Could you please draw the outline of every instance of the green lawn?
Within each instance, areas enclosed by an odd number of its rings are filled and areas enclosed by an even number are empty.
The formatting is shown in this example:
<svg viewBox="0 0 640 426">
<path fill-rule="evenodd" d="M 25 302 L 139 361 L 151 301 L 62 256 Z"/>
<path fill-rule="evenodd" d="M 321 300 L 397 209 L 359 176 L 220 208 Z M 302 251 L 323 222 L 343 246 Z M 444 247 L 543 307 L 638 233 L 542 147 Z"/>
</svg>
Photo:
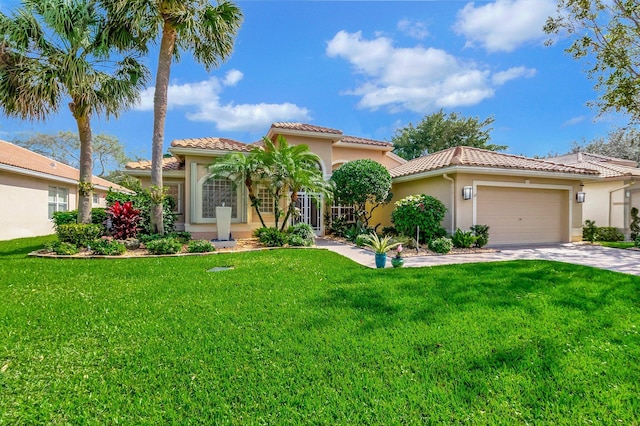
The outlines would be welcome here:
<svg viewBox="0 0 640 426">
<path fill-rule="evenodd" d="M 323 250 L 288 250 L 190 257 L 107 260 L 26 258 L 25 253 L 42 245 L 42 239 L 0 242 L 0 424 L 344 424 L 637 424 L 640 413 L 640 277 L 553 262 L 523 261 L 413 269 L 368 269 Z M 233 271 L 207 272 L 219 266 L 234 266 Z"/>
<path fill-rule="evenodd" d="M 635 246 L 635 242 L 624 241 L 622 242 L 597 242 L 597 244 L 602 246 L 614 248 L 625 249 L 631 248 Z"/>
</svg>

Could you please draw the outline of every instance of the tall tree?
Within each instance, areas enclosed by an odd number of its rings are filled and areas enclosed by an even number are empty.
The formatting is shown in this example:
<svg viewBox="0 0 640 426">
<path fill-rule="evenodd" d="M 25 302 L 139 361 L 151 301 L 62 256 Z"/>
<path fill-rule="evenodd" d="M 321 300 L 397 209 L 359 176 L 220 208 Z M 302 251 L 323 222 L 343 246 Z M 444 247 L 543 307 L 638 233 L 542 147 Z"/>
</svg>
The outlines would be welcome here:
<svg viewBox="0 0 640 426">
<path fill-rule="evenodd" d="M 25 148 L 74 167 L 79 167 L 81 143 L 77 133 L 66 131 L 61 131 L 56 134 L 31 133 L 26 137 L 15 139 L 14 143 Z M 124 147 L 120 142 L 117 137 L 102 133 L 92 136 L 92 164 L 99 166 L 99 173 L 93 173 L 100 177 L 105 177 L 108 172 L 123 168 L 126 163 L 132 160 L 126 155 Z"/>
<path fill-rule="evenodd" d="M 607 138 L 599 138 L 587 143 L 579 144 L 573 141 L 571 152 L 586 152 L 604 155 L 611 157 L 632 160 L 640 163 L 640 130 L 633 128 L 615 129 L 610 132 Z"/>
<path fill-rule="evenodd" d="M 566 51 L 576 59 L 584 59 L 589 61 L 588 77 L 595 80 L 595 88 L 600 94 L 600 99 L 590 103 L 602 113 L 612 111 L 628 113 L 635 122 L 640 121 L 640 7 L 637 0 L 558 0 L 558 15 L 548 19 L 544 29 L 548 34 L 559 35 L 567 34 L 575 40 Z M 552 39 L 547 44 L 553 44 Z"/>
<path fill-rule="evenodd" d="M 395 153 L 405 159 L 409 160 L 445 149 L 461 145 L 497 151 L 506 149 L 508 146 L 489 144 L 491 128 L 486 128 L 493 123 L 494 119 L 490 117 L 480 122 L 478 118 L 463 117 L 454 112 L 447 115 L 441 110 L 435 113 L 425 116 L 415 127 L 410 123 L 407 127 L 397 130 L 392 138 Z"/>
<path fill-rule="evenodd" d="M 217 66 L 231 55 L 235 37 L 240 27 L 242 16 L 241 11 L 231 1 L 221 0 L 214 6 L 207 0 L 109 0 L 104 2 L 119 20 L 133 24 L 149 39 L 156 39 L 160 31 L 160 45 L 156 75 L 154 99 L 154 127 L 152 141 L 151 183 L 154 194 L 154 202 L 152 216 L 152 232 L 164 234 L 162 210 L 162 194 L 163 188 L 162 161 L 169 81 L 172 61 L 179 61 L 181 50 L 191 51 L 196 61 L 204 65 L 207 71 Z"/>
<path fill-rule="evenodd" d="M 145 85 L 147 74 L 146 69 L 129 49 L 134 41 L 130 34 L 115 22 L 107 20 L 105 12 L 95 0 L 23 0 L 22 5 L 11 17 L 0 12 L 0 107 L 5 114 L 23 119 L 44 120 L 50 113 L 57 112 L 66 100 L 77 125 L 80 141 L 78 222 L 91 223 L 92 165 L 92 144 L 91 119 L 93 115 L 117 116 L 120 111 L 136 102 L 140 91 Z"/>
</svg>

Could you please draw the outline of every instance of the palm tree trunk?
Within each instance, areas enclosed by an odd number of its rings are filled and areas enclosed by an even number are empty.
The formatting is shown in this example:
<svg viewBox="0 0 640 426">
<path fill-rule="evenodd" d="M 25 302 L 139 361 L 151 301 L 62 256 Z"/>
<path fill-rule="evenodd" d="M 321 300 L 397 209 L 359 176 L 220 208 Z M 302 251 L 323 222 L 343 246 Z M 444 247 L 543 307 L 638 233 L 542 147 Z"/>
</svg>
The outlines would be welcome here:
<svg viewBox="0 0 640 426">
<path fill-rule="evenodd" d="M 78 215 L 77 219 L 78 223 L 91 224 L 92 190 L 92 135 L 89 117 L 86 115 L 76 116 L 72 104 L 70 106 L 76 119 L 80 143 L 79 175 L 78 196 Z"/>
<path fill-rule="evenodd" d="M 162 164 L 163 155 L 164 133 L 167 110 L 167 99 L 171 65 L 177 34 L 175 28 L 168 22 L 164 23 L 159 55 L 154 96 L 154 126 L 152 144 L 151 186 L 157 191 L 161 191 L 163 187 Z M 151 228 L 152 233 L 164 234 L 164 227 L 162 214 L 163 210 L 162 201 L 157 201 L 161 197 L 153 197 L 155 201 L 152 202 L 151 221 Z"/>
<path fill-rule="evenodd" d="M 292 211 L 294 211 L 298 198 L 298 193 L 297 191 L 293 191 L 290 198 L 290 203 L 287 209 L 287 211 L 282 223 L 281 227 L 281 231 L 284 231 L 285 228 L 288 220 L 290 218 Z"/>
</svg>

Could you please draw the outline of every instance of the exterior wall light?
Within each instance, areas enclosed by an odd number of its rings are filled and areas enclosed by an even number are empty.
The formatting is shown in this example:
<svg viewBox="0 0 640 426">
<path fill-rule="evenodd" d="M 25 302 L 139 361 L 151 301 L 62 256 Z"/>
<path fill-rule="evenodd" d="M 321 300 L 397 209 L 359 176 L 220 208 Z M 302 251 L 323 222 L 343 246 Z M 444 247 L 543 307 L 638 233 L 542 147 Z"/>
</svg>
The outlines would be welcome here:
<svg viewBox="0 0 640 426">
<path fill-rule="evenodd" d="M 473 194 L 473 187 L 471 186 L 464 186 L 462 190 L 462 196 L 464 200 L 469 200 L 472 198 Z"/>
<path fill-rule="evenodd" d="M 579 203 L 584 203 L 585 201 L 585 192 L 580 191 L 576 193 L 576 202 Z"/>
</svg>

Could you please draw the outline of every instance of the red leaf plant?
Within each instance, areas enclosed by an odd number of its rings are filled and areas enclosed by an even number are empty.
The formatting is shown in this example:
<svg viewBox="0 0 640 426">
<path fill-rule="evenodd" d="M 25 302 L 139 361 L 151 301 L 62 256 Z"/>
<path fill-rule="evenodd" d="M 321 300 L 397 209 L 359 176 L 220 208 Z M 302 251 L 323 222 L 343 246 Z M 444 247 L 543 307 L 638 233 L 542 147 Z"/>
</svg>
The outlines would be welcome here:
<svg viewBox="0 0 640 426">
<path fill-rule="evenodd" d="M 129 238 L 135 238 L 139 229 L 139 223 L 141 219 L 140 210 L 133 208 L 131 201 L 121 204 L 117 200 L 113 205 L 106 210 L 107 216 L 106 225 L 110 233 L 115 239 L 122 240 Z"/>
</svg>

